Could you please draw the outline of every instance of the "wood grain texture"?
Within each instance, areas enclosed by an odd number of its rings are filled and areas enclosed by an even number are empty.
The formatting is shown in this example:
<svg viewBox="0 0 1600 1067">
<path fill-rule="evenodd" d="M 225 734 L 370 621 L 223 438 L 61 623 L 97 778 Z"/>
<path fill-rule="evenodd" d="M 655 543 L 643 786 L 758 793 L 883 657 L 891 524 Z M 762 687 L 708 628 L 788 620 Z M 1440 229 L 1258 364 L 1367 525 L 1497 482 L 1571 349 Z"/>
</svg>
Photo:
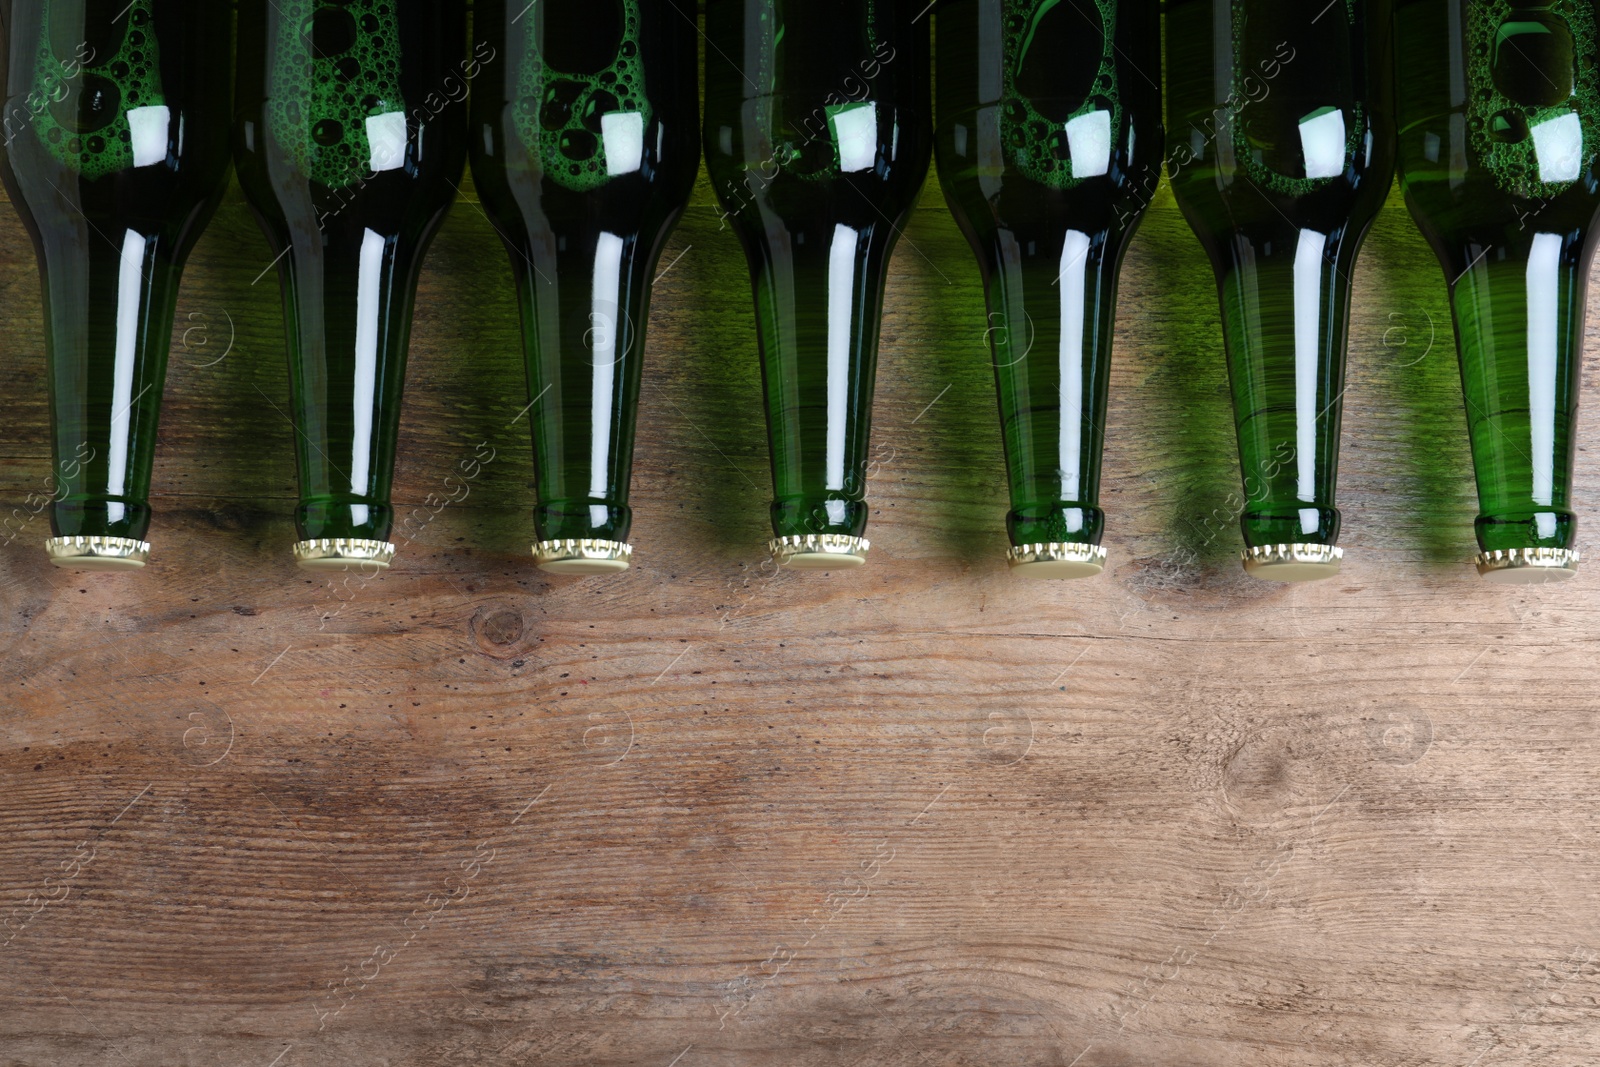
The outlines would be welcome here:
<svg viewBox="0 0 1600 1067">
<path fill-rule="evenodd" d="M 531 476 L 510 271 L 469 185 L 427 264 L 414 341 L 396 499 L 417 506 L 483 441 L 497 451 L 465 503 L 438 512 L 383 579 L 332 586 L 292 568 L 293 452 L 279 306 L 266 248 L 235 189 L 194 257 L 183 290 L 156 477 L 153 565 L 142 576 L 73 576 L 46 565 L 41 517 L 0 553 L 0 1063 L 8 1065 L 444 1065 L 1041 1067 L 1589 1064 L 1600 1056 L 1596 915 L 1598 570 L 1560 588 L 1492 589 L 1472 573 L 1472 484 L 1442 277 L 1395 196 L 1368 243 L 1356 281 L 1341 492 L 1348 557 L 1339 580 L 1298 588 L 1251 582 L 1237 566 L 1237 478 L 1214 292 L 1203 258 L 1164 188 L 1125 270 L 1107 448 L 1108 574 L 1091 583 L 1024 583 L 1004 571 L 1004 484 L 977 269 L 931 183 L 897 254 L 886 315 L 872 474 L 872 563 L 856 574 L 774 574 L 763 565 L 768 486 L 752 317 L 741 256 L 703 184 L 670 250 L 654 307 L 636 478 L 636 569 L 615 579 L 551 580 L 529 564 Z M 1 211 L 0 505 L 18 508 L 49 473 L 37 282 L 23 228 Z M 1581 435 L 1578 510 L 1595 530 L 1600 425 Z"/>
</svg>

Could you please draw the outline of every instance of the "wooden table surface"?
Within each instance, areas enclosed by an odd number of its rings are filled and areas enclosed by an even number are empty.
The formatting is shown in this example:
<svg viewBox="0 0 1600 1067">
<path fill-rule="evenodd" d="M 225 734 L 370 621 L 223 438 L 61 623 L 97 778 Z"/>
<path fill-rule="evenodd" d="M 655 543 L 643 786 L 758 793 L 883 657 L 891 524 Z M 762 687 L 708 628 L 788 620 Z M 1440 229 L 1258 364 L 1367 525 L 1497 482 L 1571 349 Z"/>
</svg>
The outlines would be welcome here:
<svg viewBox="0 0 1600 1067">
<path fill-rule="evenodd" d="M 396 501 L 419 506 L 466 457 L 495 451 L 464 502 L 438 511 L 381 580 L 331 585 L 292 566 L 294 467 L 279 300 L 267 249 L 235 186 L 187 271 L 165 400 L 149 569 L 133 577 L 53 570 L 25 501 L 50 473 L 38 284 L 23 227 L 0 210 L 0 503 L 26 526 L 1 553 L 0 1062 L 7 1065 L 621 1065 L 1233 1066 L 1590 1064 L 1600 1055 L 1595 661 L 1600 564 L 1558 588 L 1494 588 L 1472 571 L 1474 495 L 1443 278 L 1395 193 L 1368 241 L 1356 280 L 1341 489 L 1347 556 L 1339 579 L 1297 588 L 1248 580 L 1237 564 L 1237 468 L 1210 270 L 1164 186 L 1125 270 L 1106 454 L 1109 570 L 1094 582 L 1026 582 L 1005 571 L 1004 480 L 977 268 L 931 181 L 894 261 L 875 420 L 870 565 L 856 573 L 773 573 L 765 553 L 768 477 L 753 324 L 742 258 L 703 181 L 656 285 L 635 484 L 635 569 L 619 577 L 556 580 L 531 567 L 531 467 L 510 269 L 469 185 L 429 259 L 416 323 Z M 1599 422 L 1580 436 L 1578 510 L 1592 532 L 1600 503 Z"/>
</svg>

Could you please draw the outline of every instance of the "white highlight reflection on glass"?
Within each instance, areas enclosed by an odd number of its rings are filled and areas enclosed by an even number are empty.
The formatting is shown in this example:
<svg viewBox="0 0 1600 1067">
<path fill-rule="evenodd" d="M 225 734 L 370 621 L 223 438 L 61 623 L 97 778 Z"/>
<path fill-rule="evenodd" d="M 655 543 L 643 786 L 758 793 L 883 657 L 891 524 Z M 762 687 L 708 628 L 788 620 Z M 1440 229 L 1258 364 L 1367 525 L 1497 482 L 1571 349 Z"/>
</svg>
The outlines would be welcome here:
<svg viewBox="0 0 1600 1067">
<path fill-rule="evenodd" d="M 1061 324 L 1059 363 L 1061 390 L 1061 422 L 1058 446 L 1062 498 L 1074 501 L 1080 499 L 1082 435 L 1084 316 L 1087 260 L 1091 240 L 1084 232 L 1069 230 L 1064 239 L 1059 276 Z"/>
<path fill-rule="evenodd" d="M 1108 172 L 1111 154 L 1111 112 L 1104 110 L 1097 110 L 1070 120 L 1065 124 L 1065 132 L 1068 139 L 1073 178 L 1101 176 Z"/>
<path fill-rule="evenodd" d="M 370 168 L 373 174 L 401 168 L 404 163 L 407 138 L 406 118 L 404 112 L 390 112 L 368 117 L 365 122 L 370 149 Z"/>
<path fill-rule="evenodd" d="M 644 122 L 642 113 L 637 111 L 605 113 L 601 119 L 603 148 L 608 175 L 613 177 L 636 172 L 641 169 L 644 146 Z"/>
<path fill-rule="evenodd" d="M 1538 504 L 1550 507 L 1553 499 L 1558 337 L 1558 284 L 1562 240 L 1559 234 L 1539 233 L 1534 235 L 1526 272 L 1528 377 L 1532 470 L 1532 500 Z"/>
<path fill-rule="evenodd" d="M 845 490 L 845 461 L 848 403 L 848 378 L 851 330 L 855 297 L 855 272 L 859 232 L 845 225 L 837 223 L 830 251 L 828 291 L 827 382 L 827 436 L 825 486 L 830 491 Z"/>
<path fill-rule="evenodd" d="M 1299 128 L 1307 178 L 1334 178 L 1344 172 L 1347 136 L 1344 116 L 1341 109 L 1330 108 L 1316 110 L 1300 120 Z"/>
<path fill-rule="evenodd" d="M 1297 493 L 1299 499 L 1308 503 L 1315 500 L 1316 440 L 1318 366 L 1319 345 L 1321 330 L 1320 307 L 1326 235 L 1307 229 L 1301 229 L 1294 264 L 1294 315 Z"/>
<path fill-rule="evenodd" d="M 1541 181 L 1560 182 L 1577 180 L 1581 171 L 1584 143 L 1582 124 L 1577 113 L 1569 113 L 1534 125 L 1531 129 Z"/>
<path fill-rule="evenodd" d="M 379 326 L 386 239 L 368 228 L 364 234 L 359 263 L 353 391 L 353 424 L 351 480 L 351 492 L 357 495 L 367 495 L 372 450 Z"/>
<path fill-rule="evenodd" d="M 144 262 L 148 242 L 144 236 L 130 229 L 125 232 L 119 269 L 114 375 L 108 465 L 107 496 L 123 496 L 125 492 L 134 398 L 132 390 L 138 342 L 142 296 L 144 285 Z"/>
<path fill-rule="evenodd" d="M 872 169 L 876 161 L 878 134 L 878 126 L 875 102 L 865 101 L 843 107 L 830 116 L 829 121 L 834 131 L 842 173 L 852 173 Z"/>
<path fill-rule="evenodd" d="M 163 104 L 129 109 L 126 113 L 135 168 L 158 164 L 164 161 L 168 154 L 170 119 L 170 109 Z"/>
<path fill-rule="evenodd" d="M 604 498 L 607 494 L 607 472 L 611 448 L 614 387 L 620 289 L 620 273 L 624 242 L 620 236 L 602 231 L 598 240 L 591 289 L 590 344 L 592 369 L 590 444 L 591 448 L 589 493 L 591 497 Z"/>
</svg>

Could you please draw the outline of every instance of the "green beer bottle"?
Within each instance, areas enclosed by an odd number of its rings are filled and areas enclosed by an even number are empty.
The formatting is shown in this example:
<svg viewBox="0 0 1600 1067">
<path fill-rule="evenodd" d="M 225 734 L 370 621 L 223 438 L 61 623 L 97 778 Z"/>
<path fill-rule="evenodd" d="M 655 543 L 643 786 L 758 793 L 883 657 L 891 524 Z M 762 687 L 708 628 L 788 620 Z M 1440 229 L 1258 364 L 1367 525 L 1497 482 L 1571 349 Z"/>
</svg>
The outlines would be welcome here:
<svg viewBox="0 0 1600 1067">
<path fill-rule="evenodd" d="M 48 554 L 57 565 L 96 570 L 139 569 L 147 563 L 152 465 L 176 301 L 184 262 L 218 205 L 227 180 L 232 11 L 211 0 L 0 0 L 0 61 L 5 90 L 0 176 L 34 243 L 42 284 L 55 473 Z"/>
<path fill-rule="evenodd" d="M 241 0 L 236 163 L 241 183 L 276 255 L 285 307 L 301 495 L 295 515 L 299 538 L 294 554 L 309 569 L 387 568 L 394 555 L 390 493 L 415 288 L 425 252 L 455 196 L 466 158 L 466 93 L 476 60 L 466 57 L 465 0 Z"/>
<path fill-rule="evenodd" d="M 882 300 L 889 257 L 926 175 L 932 149 L 929 17 L 927 0 L 707 0 L 705 152 L 712 184 L 745 250 L 754 289 L 774 481 L 772 553 L 782 562 L 804 568 L 856 566 L 866 561 L 866 465 Z"/>
<path fill-rule="evenodd" d="M 1159 0 L 948 0 L 938 14 L 938 163 L 946 198 L 979 259 L 988 303 L 989 325 L 1011 494 L 1009 563 L 1016 574 L 1071 578 L 1101 573 L 1106 554 L 1100 544 L 1105 519 L 1098 498 L 1118 277 L 1124 252 L 1159 182 L 1162 154 Z"/>
<path fill-rule="evenodd" d="M 1342 557 L 1335 493 L 1351 278 L 1360 243 L 1386 197 L 1393 174 L 1393 130 L 1390 112 L 1390 10 L 1387 0 L 1335 0 L 1324 4 L 1272 0 L 1168 0 L 1166 28 L 1169 81 L 1169 172 L 1179 205 L 1208 253 L 1217 279 L 1246 501 L 1241 514 L 1246 569 L 1257 577 L 1288 581 L 1330 577 Z"/>
<path fill-rule="evenodd" d="M 500 58 L 476 79 L 472 93 L 472 158 L 476 187 L 508 249 L 521 301 L 538 493 L 534 555 L 541 569 L 557 573 L 590 574 L 627 569 L 631 556 L 629 491 L 636 417 L 651 287 L 664 242 L 689 201 L 699 164 L 697 33 L 693 2 L 669 0 L 547 0 L 529 8 L 524 0 L 478 0 L 475 32 Z"/>
<path fill-rule="evenodd" d="M 1442 265 L 1449 287 L 1480 506 L 1476 525 L 1479 573 L 1501 583 L 1531 583 L 1570 577 L 1578 567 L 1571 493 L 1587 281 L 1594 250 L 1600 190 L 1600 5 L 1592 1 L 1400 0 L 1395 10 L 1400 171 L 1407 204 Z"/>
</svg>

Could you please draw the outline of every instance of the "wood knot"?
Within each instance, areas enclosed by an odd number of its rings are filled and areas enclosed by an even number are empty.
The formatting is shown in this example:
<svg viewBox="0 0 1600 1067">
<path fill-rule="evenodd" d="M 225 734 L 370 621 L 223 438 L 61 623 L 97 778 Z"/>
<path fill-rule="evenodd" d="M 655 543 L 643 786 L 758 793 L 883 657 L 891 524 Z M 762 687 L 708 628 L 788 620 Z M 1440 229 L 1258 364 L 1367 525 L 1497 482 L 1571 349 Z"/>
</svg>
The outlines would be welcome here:
<svg viewBox="0 0 1600 1067">
<path fill-rule="evenodd" d="M 499 658 L 508 658 L 520 651 L 526 628 L 523 613 L 515 607 L 502 603 L 492 603 L 480 607 L 472 616 L 469 627 L 478 649 L 485 654 Z"/>
<path fill-rule="evenodd" d="M 1224 761 L 1222 776 L 1222 788 L 1227 805 L 1242 817 L 1272 817 L 1295 805 L 1300 791 L 1300 767 L 1286 730 L 1271 730 L 1247 737 Z"/>
</svg>

